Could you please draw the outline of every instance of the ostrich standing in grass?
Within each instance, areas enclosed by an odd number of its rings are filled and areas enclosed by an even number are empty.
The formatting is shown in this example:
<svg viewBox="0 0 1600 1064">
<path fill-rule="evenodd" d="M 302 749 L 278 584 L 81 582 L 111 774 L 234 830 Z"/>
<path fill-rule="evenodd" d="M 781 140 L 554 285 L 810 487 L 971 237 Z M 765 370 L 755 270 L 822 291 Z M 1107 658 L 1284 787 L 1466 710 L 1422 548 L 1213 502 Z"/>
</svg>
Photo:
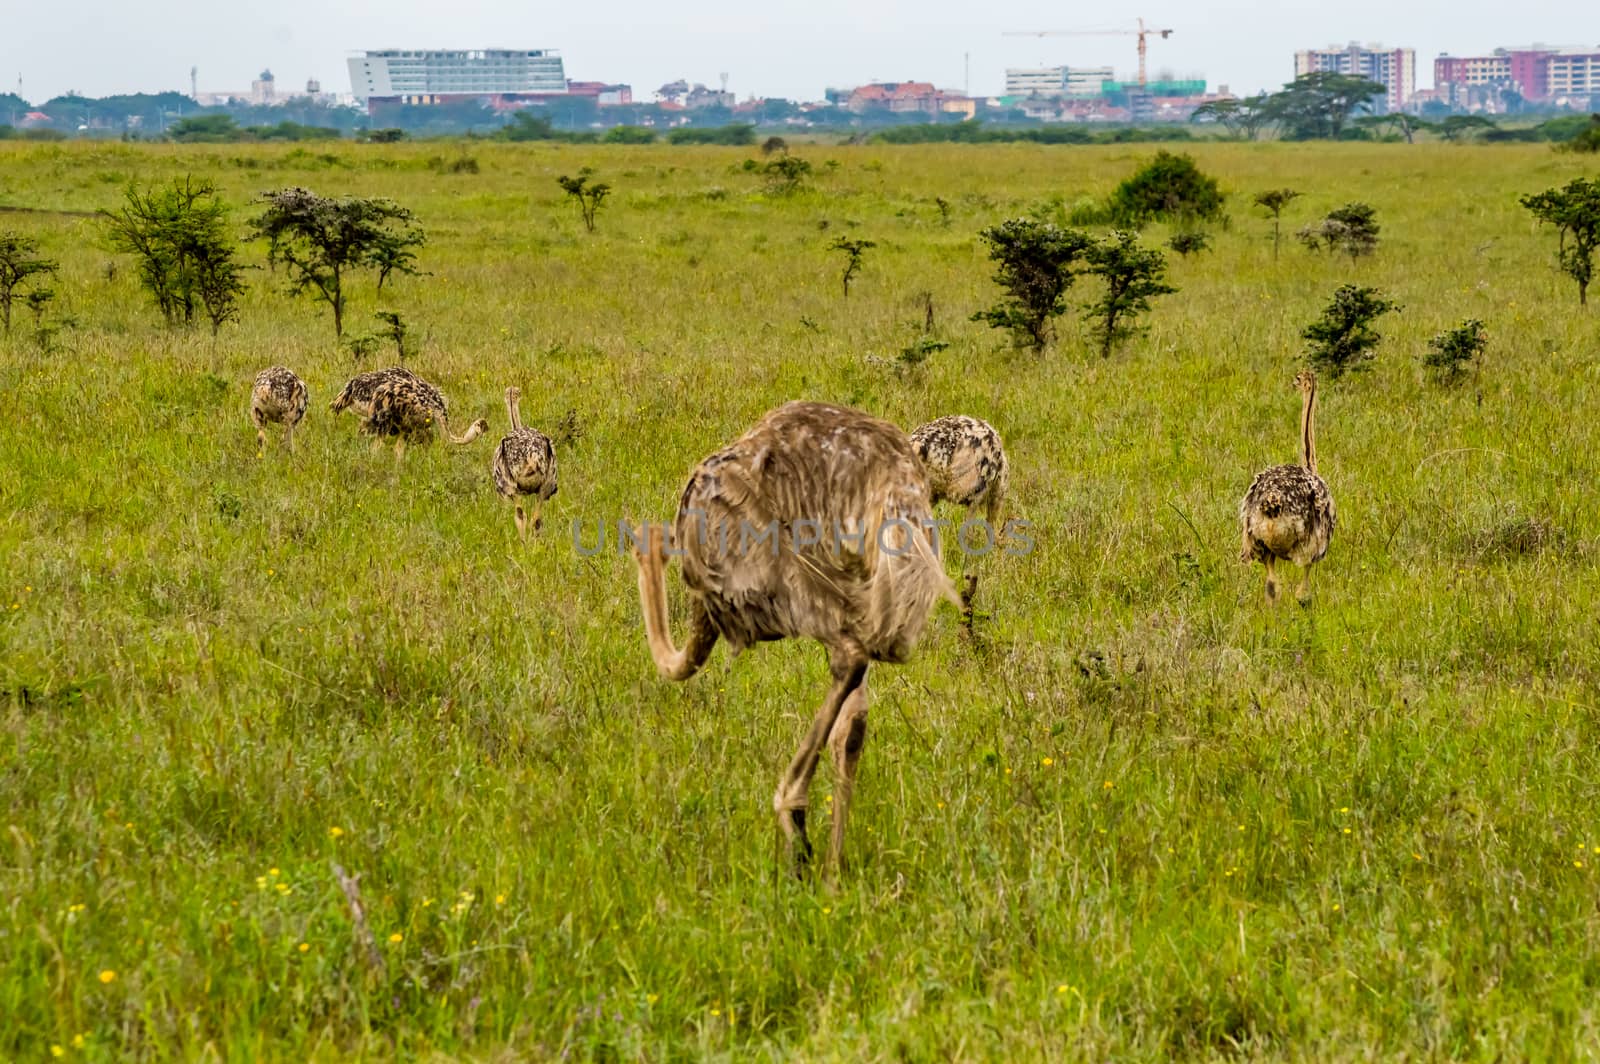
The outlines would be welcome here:
<svg viewBox="0 0 1600 1064">
<path fill-rule="evenodd" d="M 719 636 L 736 652 L 757 642 L 791 638 L 816 638 L 828 652 L 832 684 L 778 785 L 773 804 L 795 871 L 802 870 L 812 853 L 806 830 L 809 785 L 825 745 L 831 751 L 836 776 L 829 863 L 838 869 L 855 772 L 866 735 L 868 663 L 907 661 L 938 598 L 958 601 L 926 529 L 931 518 L 926 474 L 908 438 L 898 427 L 857 411 L 821 403 L 791 402 L 768 413 L 745 434 L 695 467 L 682 494 L 673 531 L 674 553 L 681 553 L 684 581 L 691 594 L 688 644 L 679 651 L 670 634 L 662 525 L 649 527 L 644 549 L 634 548 L 649 652 L 663 678 L 686 681 L 702 667 Z"/>
<path fill-rule="evenodd" d="M 985 519 L 996 533 L 1001 506 L 1009 485 L 1009 466 L 999 433 L 987 421 L 964 415 L 940 417 L 915 429 L 910 438 L 927 472 L 933 504 L 948 501 L 967 508 L 969 515 L 982 505 Z"/>
<path fill-rule="evenodd" d="M 1272 467 L 1257 474 L 1241 504 L 1242 545 L 1241 560 L 1263 562 L 1266 574 L 1266 598 L 1274 604 L 1279 593 L 1275 565 L 1280 560 L 1291 562 L 1302 571 L 1295 595 L 1302 606 L 1310 603 L 1310 568 L 1326 554 L 1335 526 L 1335 506 L 1327 485 L 1316 471 L 1315 424 L 1316 379 L 1313 373 L 1307 369 L 1296 376 L 1295 384 L 1303 396 L 1301 424 L 1302 464 Z"/>
<path fill-rule="evenodd" d="M 984 544 L 991 547 L 1000 535 L 1000 512 L 1009 484 L 1009 466 L 999 433 L 987 421 L 964 415 L 953 415 L 939 418 L 916 428 L 910 438 L 928 475 L 933 503 L 948 501 L 966 508 L 968 522 L 981 505 L 987 526 Z M 976 572 L 965 576 L 963 607 L 970 627 L 978 579 Z M 958 529 L 956 544 L 963 552 L 968 548 L 966 536 Z"/>
<path fill-rule="evenodd" d="M 258 449 L 264 448 L 266 439 L 265 426 L 269 423 L 282 423 L 285 427 L 285 442 L 292 453 L 294 429 L 303 417 L 308 404 L 308 391 L 304 382 L 293 371 L 281 366 L 273 366 L 261 371 L 255 379 L 251 394 L 250 414 L 252 422 L 257 429 Z"/>
<path fill-rule="evenodd" d="M 542 528 L 541 504 L 557 493 L 556 458 L 551 440 L 544 433 L 522 426 L 519 407 L 520 389 L 508 387 L 505 394 L 508 415 L 511 431 L 499 442 L 491 466 L 492 477 L 498 493 L 515 504 L 514 516 L 519 535 L 524 541 L 527 536 L 527 521 L 520 497 L 530 495 L 534 497 L 533 531 L 538 532 Z"/>
<path fill-rule="evenodd" d="M 381 385 L 400 380 L 420 380 L 411 371 L 401 366 L 363 373 L 349 380 L 339 394 L 329 404 L 330 411 L 337 415 L 349 407 L 364 420 L 370 413 L 374 394 Z"/>
<path fill-rule="evenodd" d="M 461 445 L 471 442 L 488 430 L 487 420 L 480 419 L 472 423 L 462 435 L 456 435 L 449 429 L 447 404 L 441 392 L 434 385 L 407 372 L 406 376 L 392 376 L 376 386 L 371 395 L 370 408 L 360 427 L 363 433 L 381 437 L 396 437 L 396 457 L 402 457 L 407 440 L 430 440 L 436 426 L 450 443 Z"/>
</svg>

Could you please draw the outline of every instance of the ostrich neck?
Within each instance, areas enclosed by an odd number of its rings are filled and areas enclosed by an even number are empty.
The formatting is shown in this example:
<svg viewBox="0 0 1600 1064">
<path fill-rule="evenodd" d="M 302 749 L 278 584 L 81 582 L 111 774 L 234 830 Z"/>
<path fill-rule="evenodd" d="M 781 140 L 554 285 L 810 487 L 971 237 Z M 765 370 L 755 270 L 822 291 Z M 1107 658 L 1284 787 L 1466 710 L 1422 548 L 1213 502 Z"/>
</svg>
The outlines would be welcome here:
<svg viewBox="0 0 1600 1064">
<path fill-rule="evenodd" d="M 1315 402 L 1316 391 L 1314 383 L 1306 393 L 1302 413 L 1302 455 L 1304 467 L 1313 473 L 1316 473 L 1316 456 L 1314 426 Z"/>
<path fill-rule="evenodd" d="M 518 401 L 508 397 L 506 401 L 509 422 L 512 429 L 517 430 L 521 428 L 519 409 Z"/>
</svg>

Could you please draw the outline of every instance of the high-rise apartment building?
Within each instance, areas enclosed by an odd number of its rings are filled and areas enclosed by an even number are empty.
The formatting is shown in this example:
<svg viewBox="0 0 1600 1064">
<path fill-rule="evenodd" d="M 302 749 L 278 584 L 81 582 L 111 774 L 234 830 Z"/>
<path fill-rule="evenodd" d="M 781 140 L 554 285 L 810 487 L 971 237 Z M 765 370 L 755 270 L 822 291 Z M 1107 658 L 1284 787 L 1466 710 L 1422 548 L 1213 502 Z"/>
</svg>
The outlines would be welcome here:
<svg viewBox="0 0 1600 1064">
<path fill-rule="evenodd" d="M 1559 49 L 1541 45 L 1500 48 L 1485 56 L 1460 57 L 1441 55 L 1434 62 L 1434 85 L 1448 96 L 1455 96 L 1464 88 L 1490 87 L 1514 91 L 1526 100 L 1538 102 L 1557 100 L 1580 103 L 1586 98 L 1591 101 L 1600 96 L 1600 48 Z"/>
<path fill-rule="evenodd" d="M 353 95 L 364 105 L 374 98 L 410 102 L 433 102 L 435 97 L 532 94 L 533 95 L 566 94 L 567 86 L 562 59 L 555 50 L 408 50 L 388 49 L 355 54 L 348 59 Z"/>
<path fill-rule="evenodd" d="M 1386 49 L 1379 46 L 1365 46 L 1352 43 L 1344 49 L 1334 46 L 1324 49 L 1302 50 L 1295 53 L 1295 77 L 1321 72 L 1336 73 L 1366 78 L 1385 87 L 1385 110 L 1396 111 L 1403 108 L 1415 92 L 1415 53 L 1412 48 Z"/>
<path fill-rule="evenodd" d="M 1039 68 L 1008 68 L 1005 72 L 1005 95 L 1070 96 L 1096 96 L 1101 94 L 1105 83 L 1115 79 L 1112 67 L 1082 67 L 1054 66 Z"/>
</svg>

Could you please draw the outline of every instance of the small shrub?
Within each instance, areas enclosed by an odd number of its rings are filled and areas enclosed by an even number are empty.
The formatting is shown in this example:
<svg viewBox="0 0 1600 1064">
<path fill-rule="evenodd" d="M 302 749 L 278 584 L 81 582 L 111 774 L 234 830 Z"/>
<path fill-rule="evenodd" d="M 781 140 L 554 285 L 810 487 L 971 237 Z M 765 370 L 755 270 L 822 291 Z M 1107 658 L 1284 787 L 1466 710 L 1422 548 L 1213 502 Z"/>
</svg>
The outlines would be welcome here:
<svg viewBox="0 0 1600 1064">
<path fill-rule="evenodd" d="M 1053 336 L 1053 319 L 1066 312 L 1064 296 L 1076 277 L 1073 267 L 1094 243 L 1084 232 L 1030 219 L 1012 219 L 980 231 L 980 236 L 989 246 L 989 258 L 999 264 L 993 279 L 1006 291 L 1007 299 L 991 308 L 975 313 L 971 319 L 1010 331 L 1016 344 L 1042 350 Z"/>
<path fill-rule="evenodd" d="M 1401 310 L 1399 305 L 1384 298 L 1376 289 L 1345 284 L 1339 287 L 1321 317 L 1305 329 L 1301 335 L 1308 341 L 1308 352 L 1312 366 L 1335 380 L 1347 371 L 1361 369 L 1374 358 L 1373 350 L 1382 338 L 1371 326 L 1384 313 Z"/>
<path fill-rule="evenodd" d="M 773 135 L 768 137 L 762 144 L 760 150 L 763 155 L 771 155 L 775 153 L 787 153 L 789 149 L 786 141 L 780 136 Z"/>
<path fill-rule="evenodd" d="M 603 143 L 616 144 L 631 144 L 638 145 L 655 143 L 657 135 L 654 130 L 637 126 L 623 125 L 611 128 L 601 139 Z"/>
<path fill-rule="evenodd" d="M 812 171 L 812 164 L 807 160 L 783 153 L 759 167 L 759 172 L 764 176 L 768 193 L 778 195 L 789 195 L 799 191 Z"/>
<path fill-rule="evenodd" d="M 590 167 L 582 167 L 576 177 L 561 175 L 557 180 L 560 187 L 578 204 L 582 218 L 588 232 L 594 232 L 596 213 L 611 191 L 609 184 L 602 182 L 591 182 L 594 172 Z"/>
<path fill-rule="evenodd" d="M 1253 204 L 1267 210 L 1273 222 L 1273 239 L 1274 261 L 1278 258 L 1281 241 L 1280 221 L 1283 210 L 1295 199 L 1301 195 L 1298 191 L 1288 188 L 1280 188 L 1259 193 L 1254 197 Z"/>
<path fill-rule="evenodd" d="M 20 296 L 26 301 L 31 291 L 45 290 L 39 287 L 45 278 L 58 272 L 59 263 L 34 255 L 38 248 L 37 241 L 13 232 L 0 232 L 0 321 L 6 334 L 10 334 L 14 301 Z"/>
<path fill-rule="evenodd" d="M 1137 227 L 1152 219 L 1163 220 L 1187 217 L 1203 220 L 1213 220 L 1221 217 L 1225 198 L 1216 180 L 1202 173 L 1189 155 L 1172 153 L 1162 150 L 1148 163 L 1121 184 L 1112 194 L 1109 203 L 1110 213 L 1116 224 Z"/>
<path fill-rule="evenodd" d="M 876 246 L 874 241 L 838 237 L 830 244 L 831 249 L 840 251 L 847 256 L 842 276 L 843 297 L 848 298 L 851 281 L 860 268 L 863 255 L 866 250 Z"/>
<path fill-rule="evenodd" d="M 1332 253 L 1346 253 L 1354 261 L 1360 257 L 1373 253 L 1377 247 L 1380 228 L 1376 222 L 1374 208 L 1364 203 L 1350 203 L 1329 213 L 1322 221 L 1302 227 L 1297 233 L 1297 238 L 1310 250 L 1316 251 L 1325 249 Z"/>
<path fill-rule="evenodd" d="M 1581 153 L 1600 153 L 1600 114 L 1592 114 L 1588 125 L 1570 139 L 1558 146 L 1559 150 Z"/>
<path fill-rule="evenodd" d="M 1084 310 L 1084 319 L 1092 324 L 1099 337 L 1101 357 L 1109 357 L 1115 344 L 1134 333 L 1137 327 L 1131 323 L 1140 315 L 1148 311 L 1151 297 L 1178 291 L 1164 281 L 1165 261 L 1159 250 L 1140 248 L 1135 232 L 1119 231 L 1087 249 L 1088 272 L 1100 277 L 1106 285 L 1102 297 Z"/>
<path fill-rule="evenodd" d="M 1166 242 L 1169 248 L 1185 258 L 1192 254 L 1198 253 L 1209 249 L 1211 245 L 1209 235 L 1201 230 L 1189 230 L 1176 233 Z"/>
<path fill-rule="evenodd" d="M 1429 340 L 1429 351 L 1423 358 L 1424 365 L 1443 383 L 1454 383 L 1459 381 L 1469 367 L 1486 350 L 1487 336 L 1482 321 L 1470 318 L 1454 329 L 1446 330 Z"/>
</svg>

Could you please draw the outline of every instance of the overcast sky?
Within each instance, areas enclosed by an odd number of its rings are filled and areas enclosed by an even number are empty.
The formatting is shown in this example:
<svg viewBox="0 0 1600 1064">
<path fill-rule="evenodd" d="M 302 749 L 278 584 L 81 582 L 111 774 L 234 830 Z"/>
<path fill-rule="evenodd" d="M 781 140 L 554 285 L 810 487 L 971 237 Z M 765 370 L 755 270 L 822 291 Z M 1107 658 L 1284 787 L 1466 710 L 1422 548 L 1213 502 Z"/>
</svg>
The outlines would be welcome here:
<svg viewBox="0 0 1600 1064">
<path fill-rule="evenodd" d="M 736 94 L 818 99 L 825 88 L 881 80 L 926 80 L 954 90 L 966 87 L 964 57 L 970 55 L 970 90 L 983 95 L 1000 92 L 1005 67 L 1043 64 L 1112 65 L 1131 76 L 1137 65 L 1133 37 L 1004 38 L 1002 30 L 1131 28 L 1135 14 L 1175 34 L 1150 42 L 1150 71 L 1202 77 L 1240 93 L 1275 87 L 1292 78 L 1294 50 L 1356 40 L 1416 49 L 1418 88 L 1432 85 L 1432 60 L 1438 53 L 1478 54 L 1499 46 L 1533 42 L 1600 46 L 1600 4 L 1589 0 L 1521 0 L 1513 5 L 1467 0 L 1153 0 L 1112 13 L 1103 5 L 1021 0 L 809 0 L 804 5 L 742 0 L 666 3 L 656 0 L 608 0 L 563 4 L 548 0 L 283 0 L 251 4 L 197 4 L 192 0 L 64 0 L 58 4 L 0 0 L 0 92 L 17 90 L 36 103 L 70 90 L 90 95 L 188 89 L 190 66 L 198 66 L 201 91 L 245 89 L 262 68 L 271 68 L 283 88 L 318 77 L 326 90 L 348 92 L 347 52 L 371 48 L 553 48 L 562 52 L 570 79 L 627 82 L 643 101 L 661 84 L 681 77 L 715 86 L 722 71 Z"/>
</svg>

